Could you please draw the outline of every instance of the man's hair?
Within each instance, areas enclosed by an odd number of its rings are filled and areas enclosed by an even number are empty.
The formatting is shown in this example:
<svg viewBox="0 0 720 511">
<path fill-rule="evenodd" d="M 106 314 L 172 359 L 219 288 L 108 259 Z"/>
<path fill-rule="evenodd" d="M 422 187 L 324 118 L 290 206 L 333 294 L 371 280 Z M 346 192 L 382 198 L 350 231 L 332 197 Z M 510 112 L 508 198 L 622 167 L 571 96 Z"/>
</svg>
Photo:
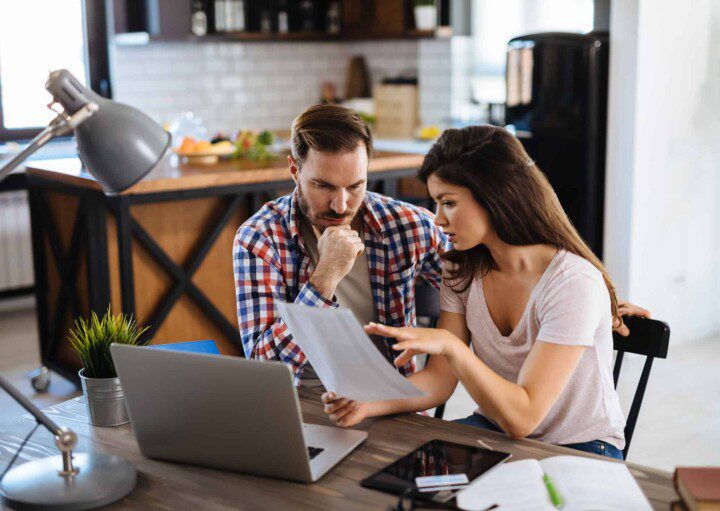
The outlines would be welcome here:
<svg viewBox="0 0 720 511">
<path fill-rule="evenodd" d="M 372 156 L 372 136 L 368 126 L 362 118 L 355 112 L 347 108 L 331 104 L 322 104 L 309 107 L 293 121 L 291 137 L 291 146 L 292 156 L 300 166 L 304 162 L 311 148 L 316 151 L 334 153 L 355 151 L 359 143 L 364 144 L 369 160 Z"/>
</svg>

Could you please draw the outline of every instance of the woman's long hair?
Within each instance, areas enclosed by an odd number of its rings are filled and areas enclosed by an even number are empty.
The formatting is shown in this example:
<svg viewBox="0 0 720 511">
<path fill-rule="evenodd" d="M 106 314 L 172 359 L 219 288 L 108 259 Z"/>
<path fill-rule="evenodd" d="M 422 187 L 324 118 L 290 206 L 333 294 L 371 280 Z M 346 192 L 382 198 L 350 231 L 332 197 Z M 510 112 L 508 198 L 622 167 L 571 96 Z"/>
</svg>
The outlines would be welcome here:
<svg viewBox="0 0 720 511">
<path fill-rule="evenodd" d="M 491 126 L 473 126 L 461 129 L 448 129 L 431 148 L 418 172 L 419 177 L 425 184 L 430 176 L 434 175 L 447 183 L 469 189 L 475 199 L 488 213 L 490 221 L 500 240 L 514 246 L 545 244 L 560 248 L 586 259 L 601 272 L 610 296 L 612 316 L 616 325 L 620 320 L 616 292 L 609 275 L 570 222 L 548 180 L 528 155 L 520 142 L 505 129 Z M 481 277 L 498 268 L 488 248 L 481 244 L 467 251 L 450 250 L 443 255 L 444 259 L 456 265 L 449 273 L 449 283 L 455 292 L 465 292 L 475 277 Z"/>
</svg>

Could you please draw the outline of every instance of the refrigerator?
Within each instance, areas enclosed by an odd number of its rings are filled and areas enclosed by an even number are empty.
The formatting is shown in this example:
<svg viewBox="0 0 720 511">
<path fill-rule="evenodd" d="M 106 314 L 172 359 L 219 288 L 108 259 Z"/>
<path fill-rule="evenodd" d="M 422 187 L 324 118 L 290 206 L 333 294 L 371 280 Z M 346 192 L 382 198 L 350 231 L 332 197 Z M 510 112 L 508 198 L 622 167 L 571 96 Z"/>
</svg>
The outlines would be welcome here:
<svg viewBox="0 0 720 511">
<path fill-rule="evenodd" d="M 591 32 L 586 34 L 568 33 L 540 33 L 513 38 L 508 42 L 506 76 L 506 124 L 512 126 L 529 154 L 548 178 L 571 221 L 596 255 L 602 257 L 608 79 L 608 32 Z"/>
</svg>

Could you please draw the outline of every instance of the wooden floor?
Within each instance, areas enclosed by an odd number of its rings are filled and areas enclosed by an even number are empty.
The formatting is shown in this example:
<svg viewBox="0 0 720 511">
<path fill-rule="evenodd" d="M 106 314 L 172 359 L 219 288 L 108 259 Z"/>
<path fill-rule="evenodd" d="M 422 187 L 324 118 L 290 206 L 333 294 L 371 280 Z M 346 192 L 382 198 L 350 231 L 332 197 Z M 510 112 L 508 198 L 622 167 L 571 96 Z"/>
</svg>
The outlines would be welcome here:
<svg viewBox="0 0 720 511">
<path fill-rule="evenodd" d="M 673 344 L 672 339 L 668 359 L 655 362 L 630 452 L 629 461 L 666 470 L 672 470 L 679 465 L 720 465 L 720 401 L 717 397 L 720 385 L 717 373 L 720 362 L 720 336 L 709 339 Z M 79 394 L 74 386 L 59 376 L 54 375 L 49 392 L 42 394 L 35 394 L 24 374 L 38 366 L 39 360 L 35 312 L 31 300 L 16 304 L 0 304 L 0 372 L 41 407 L 67 400 Z M 623 364 L 619 390 L 623 407 L 627 411 L 641 370 L 642 360 L 628 356 Z M 463 418 L 473 412 L 473 402 L 464 390 L 461 386 L 447 405 L 445 419 Z M 10 420 L 25 412 L 0 390 L 0 423 Z"/>
<path fill-rule="evenodd" d="M 74 385 L 57 375 L 53 375 L 50 389 L 44 393 L 35 393 L 31 386 L 29 380 L 23 375 L 39 367 L 40 359 L 36 318 L 33 301 L 23 299 L 18 302 L 4 303 L 0 309 L 0 370 L 5 377 L 24 394 L 31 397 L 34 403 L 42 408 L 70 399 L 80 394 Z M 26 412 L 4 392 L 0 389 L 0 422 L 5 422 Z"/>
</svg>

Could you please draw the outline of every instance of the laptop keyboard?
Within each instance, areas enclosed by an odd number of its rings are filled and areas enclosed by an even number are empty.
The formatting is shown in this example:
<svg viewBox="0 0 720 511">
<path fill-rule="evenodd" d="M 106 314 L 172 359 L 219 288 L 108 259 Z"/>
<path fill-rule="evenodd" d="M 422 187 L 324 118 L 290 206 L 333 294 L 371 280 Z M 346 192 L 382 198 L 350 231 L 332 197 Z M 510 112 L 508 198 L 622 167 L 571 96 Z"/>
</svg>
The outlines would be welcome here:
<svg viewBox="0 0 720 511">
<path fill-rule="evenodd" d="M 322 448 L 312 447 L 308 447 L 309 458 L 312 459 L 316 457 L 319 454 L 325 450 Z"/>
</svg>

